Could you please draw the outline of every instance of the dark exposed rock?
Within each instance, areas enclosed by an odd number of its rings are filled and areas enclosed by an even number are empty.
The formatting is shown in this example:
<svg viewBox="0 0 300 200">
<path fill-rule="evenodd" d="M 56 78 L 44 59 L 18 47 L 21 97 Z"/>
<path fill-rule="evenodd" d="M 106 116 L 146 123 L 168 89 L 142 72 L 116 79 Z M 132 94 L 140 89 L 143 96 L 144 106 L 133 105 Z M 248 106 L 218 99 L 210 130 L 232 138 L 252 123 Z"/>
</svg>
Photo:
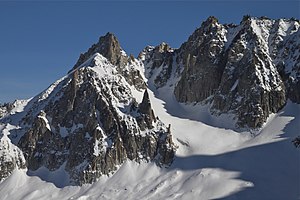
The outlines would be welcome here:
<svg viewBox="0 0 300 200">
<path fill-rule="evenodd" d="M 19 146 L 23 150 L 29 170 L 35 170 L 42 166 L 46 167 L 52 171 L 64 166 L 65 170 L 70 174 L 72 184 L 82 184 L 95 182 L 102 174 L 109 174 L 113 172 L 127 159 L 138 161 L 142 160 L 153 161 L 160 165 L 170 165 L 174 159 L 175 147 L 172 141 L 170 132 L 166 128 L 163 123 L 155 118 L 147 91 L 145 91 L 143 100 L 139 105 L 131 95 L 129 85 L 116 69 L 106 75 L 96 73 L 93 69 L 84 67 L 77 69 L 64 80 L 57 87 L 62 89 L 57 94 L 49 97 L 46 104 L 41 112 L 34 117 L 32 126 L 19 141 Z M 104 59 L 100 54 L 96 59 L 95 67 L 114 68 L 111 64 L 104 66 L 97 66 L 97 58 Z M 126 105 L 123 110 L 117 106 L 118 102 Z M 32 116 L 32 112 L 23 119 L 27 122 L 32 121 L 25 119 Z"/>
<path fill-rule="evenodd" d="M 281 34 L 277 34 L 278 36 L 274 39 L 276 43 L 276 48 L 273 48 L 276 54 L 276 56 L 274 59 L 275 64 L 285 84 L 287 92 L 287 97 L 292 101 L 299 104 L 300 102 L 300 55 L 299 51 L 300 47 L 300 33 L 299 24 L 300 24 L 299 20 L 292 21 L 290 20 L 278 20 L 278 24 L 285 22 L 290 22 L 291 26 L 289 30 L 292 34 L 288 35 L 283 39 Z"/>
<path fill-rule="evenodd" d="M 174 93 L 179 102 L 199 102 L 204 100 L 215 93 L 219 86 L 225 65 L 225 60 L 223 59 L 224 47 L 224 35 L 225 29 L 223 25 L 219 24 L 215 17 L 209 17 L 206 21 L 202 23 L 202 26 L 198 29 L 189 37 L 188 41 L 183 44 L 178 51 L 179 55 L 177 59 L 177 63 L 181 63 L 185 66 L 180 80 L 176 85 Z"/>
<path fill-rule="evenodd" d="M 245 16 L 239 25 L 229 24 L 221 25 L 215 17 L 210 17 L 176 50 L 164 43 L 154 47 L 147 46 L 137 59 L 126 55 L 115 36 L 109 32 L 98 40 L 86 53 L 82 54 L 68 75 L 31 100 L 26 108 L 19 116 L 23 117 L 10 134 L 10 128 L 0 124 L 0 181 L 8 176 L 17 168 L 26 168 L 36 170 L 43 166 L 53 171 L 63 167 L 70 175 L 71 183 L 80 185 L 95 182 L 101 175 L 113 173 L 125 160 L 156 162 L 159 166 L 170 165 L 173 161 L 176 148 L 173 142 L 170 125 L 166 127 L 154 114 L 147 89 L 145 90 L 142 102 L 137 102 L 131 91 L 132 85 L 141 92 L 146 88 L 141 69 L 145 67 L 146 75 L 155 87 L 170 87 L 178 101 L 188 103 L 193 102 L 209 103 L 211 112 L 215 114 L 230 113 L 236 115 L 238 127 L 254 129 L 262 127 L 268 116 L 279 111 L 289 99 L 300 104 L 300 39 L 299 20 L 293 19 L 272 20 L 265 17 L 257 18 Z M 15 111 L 16 103 L 0 105 L 0 117 L 3 124 L 11 121 L 10 117 Z"/>
<path fill-rule="evenodd" d="M 113 65 L 117 66 L 117 70 L 124 76 L 128 83 L 135 86 L 136 88 L 141 90 L 146 88 L 146 85 L 141 75 L 139 70 L 132 66 L 137 64 L 135 58 L 132 56 L 127 56 L 124 50 L 123 51 L 118 40 L 114 34 L 108 32 L 105 36 L 100 36 L 98 43 L 94 44 L 89 48 L 87 52 L 81 54 L 78 60 L 74 66 L 73 71 L 85 62 L 95 54 L 99 53 L 110 61 Z"/>
<path fill-rule="evenodd" d="M 139 59 L 143 60 L 146 69 L 145 70 L 150 72 L 151 73 L 145 75 L 149 78 L 153 77 L 152 76 L 152 71 L 156 69 L 160 69 L 160 71 L 159 75 L 155 77 L 154 82 L 155 86 L 157 87 L 161 87 L 165 85 L 168 79 L 170 79 L 172 71 L 173 61 L 174 61 L 173 56 L 174 58 L 173 53 L 174 49 L 173 49 L 167 44 L 163 42 L 159 45 L 155 47 L 151 47 L 149 46 L 144 49 L 139 55 Z"/>
<path fill-rule="evenodd" d="M 245 16 L 239 25 L 229 24 L 221 25 L 215 17 L 210 17 L 188 38 L 187 42 L 183 43 L 180 48 L 169 52 L 169 57 L 176 61 L 166 71 L 171 72 L 180 69 L 183 65 L 183 71 L 176 77 L 165 76 L 165 71 L 161 70 L 160 73 L 155 72 L 156 77 L 151 79 L 157 87 L 164 87 L 168 81 L 172 82 L 170 85 L 174 90 L 174 95 L 179 102 L 194 103 L 194 102 L 211 103 L 210 110 L 213 114 L 232 113 L 236 115 L 238 126 L 248 128 L 258 128 L 262 126 L 270 114 L 278 112 L 286 103 L 288 98 L 294 102 L 300 103 L 300 63 L 300 56 L 299 51 L 300 47 L 299 20 L 291 19 L 286 19 L 272 20 L 265 17 L 255 18 L 249 16 Z M 142 53 L 143 58 L 146 69 L 154 69 L 166 60 L 166 56 L 161 53 L 154 57 L 153 49 L 146 48 Z M 154 81 L 161 77 L 168 77 L 162 81 L 165 84 L 158 84 Z M 152 75 L 154 70 L 149 70 L 148 74 Z M 173 83 L 179 77 L 173 88 Z"/>
<path fill-rule="evenodd" d="M 78 60 L 74 66 L 73 69 L 75 69 L 85 62 L 87 60 L 96 53 L 99 53 L 105 57 L 114 65 L 116 65 L 122 67 L 126 64 L 127 64 L 127 56 L 123 55 L 121 47 L 118 40 L 115 36 L 114 34 L 108 32 L 105 36 L 101 36 L 99 39 L 98 43 L 94 44 L 90 47 L 86 53 L 81 54 Z"/>
<path fill-rule="evenodd" d="M 153 115 L 153 114 L 150 101 L 149 95 L 147 90 L 145 90 L 141 104 L 139 105 L 139 109 L 142 114 Z"/>
<path fill-rule="evenodd" d="M 147 90 L 145 90 L 142 101 L 139 105 L 139 111 L 142 115 L 142 120 L 138 120 L 146 123 L 146 127 L 153 127 L 152 124 L 154 122 L 156 122 L 156 119 L 153 111 L 151 105 L 149 95 Z M 143 123 L 139 123 L 143 131 L 144 127 L 145 126 L 141 125 Z"/>
<path fill-rule="evenodd" d="M 296 103 L 300 104 L 300 80 L 290 80 L 286 83 L 289 84 L 288 91 L 288 96 L 290 100 Z"/>
<path fill-rule="evenodd" d="M 261 127 L 271 113 L 275 113 L 285 105 L 286 101 L 285 87 L 278 72 L 266 55 L 264 47 L 261 44 L 260 38 L 255 34 L 251 27 L 246 26 L 236 35 L 235 40 L 228 52 L 227 63 L 218 90 L 213 99 L 212 109 L 220 111 L 224 113 L 233 112 L 237 113 L 238 125 L 242 127 L 246 126 L 252 128 Z M 243 45 L 247 43 L 247 47 Z"/>
</svg>

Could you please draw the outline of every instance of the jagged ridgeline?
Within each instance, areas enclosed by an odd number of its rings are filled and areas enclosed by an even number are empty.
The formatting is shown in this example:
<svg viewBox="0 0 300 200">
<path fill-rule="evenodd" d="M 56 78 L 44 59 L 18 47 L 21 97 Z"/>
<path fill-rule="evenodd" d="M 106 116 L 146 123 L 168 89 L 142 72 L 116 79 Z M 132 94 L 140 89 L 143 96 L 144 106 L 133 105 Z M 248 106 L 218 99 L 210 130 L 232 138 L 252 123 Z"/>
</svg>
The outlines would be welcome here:
<svg viewBox="0 0 300 200">
<path fill-rule="evenodd" d="M 0 151 L 0 178 L 4 179 L 16 168 L 27 168 L 32 171 L 46 166 L 51 172 L 61 168 L 70 174 L 70 184 L 92 183 L 103 175 L 112 173 L 127 160 L 154 162 L 161 166 L 170 166 L 174 158 L 176 147 L 173 142 L 170 130 L 155 114 L 147 90 L 147 82 L 159 89 L 167 86 L 178 102 L 208 104 L 213 115 L 232 114 L 236 119 L 236 126 L 247 130 L 261 128 L 270 114 L 278 112 L 289 100 L 300 104 L 300 42 L 299 19 L 269 19 L 265 17 L 257 18 L 245 16 L 239 24 L 220 24 L 215 17 L 209 17 L 177 50 L 164 43 L 155 47 L 147 46 L 136 59 L 126 54 L 113 34 L 108 33 L 104 36 L 85 53 L 81 54 L 76 64 L 67 75 L 53 84 L 46 90 L 29 101 L 23 102 L 17 101 L 11 104 L 0 106 L 0 128 L 1 132 Z M 17 111 L 21 104 L 25 106 L 22 112 Z"/>
<path fill-rule="evenodd" d="M 135 59 L 128 57 L 121 48 L 115 36 L 109 33 L 103 37 L 84 54 L 80 58 L 73 69 L 68 75 L 59 80 L 29 102 L 26 107 L 24 112 L 5 117 L 2 121 L 9 121 L 14 118 L 22 116 L 20 121 L 16 122 L 15 126 L 20 126 L 9 136 L 22 151 L 20 157 L 24 157 L 28 170 L 36 170 L 41 167 L 45 167 L 52 171 L 63 168 L 70 174 L 70 184 L 79 185 L 96 181 L 101 175 L 113 173 L 125 160 L 155 162 L 159 166 L 168 166 L 172 163 L 176 148 L 172 141 L 172 137 L 170 131 L 160 119 L 154 115 L 144 79 L 140 72 L 143 63 Z M 137 102 L 133 95 L 134 92 L 143 94 L 142 102 Z M 7 176 L 15 167 L 2 168 L 5 173 L 2 177 Z M 19 165 L 15 162 L 20 169 L 26 166 Z"/>
<path fill-rule="evenodd" d="M 288 99 L 296 103 L 300 103 L 300 41 L 299 20 L 293 19 L 281 19 L 275 20 L 264 17 L 258 18 L 245 16 L 239 25 L 231 24 L 222 24 L 214 17 L 209 17 L 188 39 L 179 49 L 173 49 L 164 43 L 156 47 L 146 47 L 140 55 L 140 59 L 144 61 L 147 77 L 154 81 L 154 85 L 158 88 L 172 86 L 176 99 L 180 102 L 210 104 L 210 110 L 212 114 L 233 113 L 236 117 L 238 128 L 254 129 L 262 127 L 267 118 L 271 113 L 275 113 L 285 106 Z"/>
</svg>

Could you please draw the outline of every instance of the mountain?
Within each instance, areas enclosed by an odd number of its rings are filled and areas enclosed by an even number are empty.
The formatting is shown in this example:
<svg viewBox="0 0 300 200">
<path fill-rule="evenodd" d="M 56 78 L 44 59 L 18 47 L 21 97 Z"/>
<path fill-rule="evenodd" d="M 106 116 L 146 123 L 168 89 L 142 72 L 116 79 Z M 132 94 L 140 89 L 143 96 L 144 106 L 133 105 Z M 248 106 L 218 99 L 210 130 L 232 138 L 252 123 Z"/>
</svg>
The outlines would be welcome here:
<svg viewBox="0 0 300 200">
<path fill-rule="evenodd" d="M 5 199 L 118 199 L 122 198 L 137 199 L 214 199 L 229 196 L 229 199 L 292 199 L 299 195 L 299 163 L 294 164 L 299 157 L 298 149 L 292 144 L 298 133 L 300 121 L 300 51 L 299 19 L 273 19 L 245 16 L 239 24 L 222 24 L 214 17 L 209 17 L 177 50 L 164 42 L 157 46 L 148 46 L 142 50 L 137 59 L 127 55 L 114 34 L 108 33 L 81 55 L 67 75 L 58 80 L 38 95 L 28 100 L 20 100 L 0 106 L 0 191 Z"/>
<path fill-rule="evenodd" d="M 134 160 L 139 163 L 141 160 L 154 161 L 160 166 L 172 164 L 173 159 L 176 148 L 172 140 L 170 130 L 154 114 L 148 94 L 147 89 L 143 89 L 145 85 L 139 71 L 140 61 L 128 58 L 124 52 L 119 55 L 127 61 L 126 65 L 113 65 L 111 59 L 116 57 L 115 52 L 110 52 L 108 59 L 95 51 L 89 58 L 79 65 L 79 64 L 66 76 L 54 83 L 46 90 L 29 101 L 23 112 L 2 118 L 5 123 L 15 127 L 15 131 L 11 138 L 22 151 L 26 162 L 27 169 L 34 171 L 43 166 L 52 171 L 62 168 L 69 174 L 70 184 L 82 184 L 95 182 L 100 176 L 112 173 L 127 159 Z M 110 33 L 100 39 L 100 51 L 103 44 L 112 46 L 118 44 L 117 40 L 112 40 L 113 36 Z M 144 92 L 142 102 L 137 102 L 132 93 L 142 93 L 138 90 Z M 11 123 L 10 119 L 21 117 L 19 121 Z M 5 170 L 8 175 L 13 168 Z M 4 128 L 3 133 L 10 130 Z M 116 54 L 121 52 L 118 47 Z M 97 49 L 98 45 L 92 47 Z"/>
<path fill-rule="evenodd" d="M 162 44 L 154 48 L 145 48 L 141 56 L 148 71 L 148 78 L 154 77 L 154 85 L 158 88 L 171 84 L 176 98 L 179 102 L 190 103 L 198 103 L 211 104 L 210 112 L 217 115 L 224 113 L 233 113 L 237 121 L 237 127 L 249 129 L 261 128 L 271 113 L 275 113 L 284 107 L 288 99 L 299 104 L 299 96 L 300 92 L 299 81 L 300 64 L 299 43 L 300 39 L 299 20 L 289 19 L 272 20 L 265 17 L 257 18 L 245 16 L 239 25 L 229 24 L 221 25 L 215 17 L 209 17 L 188 39 L 179 49 L 172 49 L 166 44 Z"/>
</svg>

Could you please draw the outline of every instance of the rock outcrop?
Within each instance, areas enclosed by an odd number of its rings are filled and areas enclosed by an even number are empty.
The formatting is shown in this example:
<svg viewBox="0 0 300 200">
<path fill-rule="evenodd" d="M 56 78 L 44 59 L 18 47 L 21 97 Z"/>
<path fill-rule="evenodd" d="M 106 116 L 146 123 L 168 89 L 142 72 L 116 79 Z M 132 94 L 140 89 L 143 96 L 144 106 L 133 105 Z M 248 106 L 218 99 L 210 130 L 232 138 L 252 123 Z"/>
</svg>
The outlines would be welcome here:
<svg viewBox="0 0 300 200">
<path fill-rule="evenodd" d="M 220 84 L 225 62 L 223 57 L 225 44 L 224 39 L 224 32 L 226 31 L 223 25 L 219 24 L 217 19 L 214 17 L 210 17 L 204 22 L 203 22 L 201 27 L 195 31 L 183 45 L 178 49 L 179 55 L 177 58 L 177 62 L 182 64 L 185 67 L 175 88 L 174 93 L 178 101 L 183 102 L 199 102 L 204 100 L 215 93 Z"/>
<path fill-rule="evenodd" d="M 70 174 L 71 184 L 79 185 L 94 182 L 102 175 L 112 173 L 127 159 L 139 162 L 143 160 L 156 162 L 159 166 L 172 164 L 176 147 L 172 141 L 171 134 L 163 123 L 154 116 L 149 97 L 145 89 L 143 101 L 139 105 L 132 95 L 131 86 L 118 70 L 118 66 L 113 65 L 100 54 L 95 54 L 93 57 L 42 94 L 33 99 L 32 106 L 23 119 L 24 127 L 29 127 L 19 141 L 18 145 L 22 150 L 26 159 L 28 169 L 35 170 L 43 166 L 52 171 L 57 170 L 62 166 Z"/>
<path fill-rule="evenodd" d="M 15 101 L 10 103 L 10 102 L 8 103 L 0 104 L 0 120 L 3 116 L 4 117 L 7 115 L 15 113 L 17 110 L 14 109 L 17 107 L 19 107 L 20 104 L 24 104 L 27 100 L 15 100 Z"/>
<path fill-rule="evenodd" d="M 112 64 L 117 66 L 124 67 L 127 63 L 128 59 L 126 54 L 122 49 L 118 40 L 115 36 L 115 35 L 109 32 L 104 36 L 100 36 L 98 43 L 94 44 L 89 48 L 87 52 L 81 54 L 78 60 L 74 66 L 73 69 L 77 68 L 86 61 L 92 56 L 96 53 L 98 53 L 102 55 L 109 60 Z"/>
<path fill-rule="evenodd" d="M 154 111 L 152 109 L 149 97 L 147 90 L 145 90 L 143 97 L 142 102 L 140 103 L 138 108 L 140 113 L 142 114 L 139 121 L 139 125 L 142 129 L 142 130 L 146 128 L 147 127 L 152 127 L 153 122 L 156 122 L 156 117 L 155 119 Z M 144 122 L 147 124 L 143 125 L 143 123 Z"/>
<path fill-rule="evenodd" d="M 261 127 L 271 113 L 275 113 L 285 105 L 286 101 L 286 94 L 285 86 L 269 54 L 269 47 L 266 40 L 269 40 L 256 28 L 263 24 L 263 20 L 258 20 L 250 18 L 242 22 L 241 26 L 243 27 L 236 35 L 233 42 L 227 52 L 227 61 L 219 87 L 214 97 L 213 96 L 212 108 L 219 112 L 228 112 L 234 110 L 238 118 L 238 125 L 253 128 Z"/>
<path fill-rule="evenodd" d="M 174 61 L 173 56 L 174 49 L 173 49 L 167 44 L 163 42 L 159 45 L 155 47 L 149 46 L 144 49 L 139 55 L 138 58 L 142 61 L 143 61 L 146 72 L 146 74 L 147 78 L 151 78 L 155 70 L 159 70 L 161 72 L 154 78 L 154 83 L 157 88 L 164 86 L 166 84 L 167 80 L 171 78 L 171 75 L 173 68 L 172 66 Z"/>
<path fill-rule="evenodd" d="M 130 85 L 134 85 L 137 89 L 142 90 L 146 88 L 145 82 L 144 81 L 143 76 L 140 71 L 142 67 L 140 62 L 132 56 L 128 56 L 123 49 L 122 49 L 118 40 L 114 34 L 108 32 L 105 36 L 100 36 L 98 43 L 94 44 L 89 48 L 87 52 L 81 54 L 78 60 L 74 66 L 73 71 L 85 62 L 91 57 L 95 54 L 98 53 L 102 55 L 107 58 L 110 63 L 116 66 L 119 73 L 123 75 Z"/>
<path fill-rule="evenodd" d="M 188 39 L 179 49 L 174 49 L 165 43 L 153 47 L 149 46 L 144 49 L 137 59 L 124 53 L 115 35 L 108 33 L 99 39 L 86 53 L 82 54 L 68 75 L 57 81 L 46 90 L 29 101 L 18 101 L 0 106 L 0 181 L 10 175 L 13 170 L 27 168 L 32 171 L 46 166 L 50 171 L 65 170 L 70 176 L 70 184 L 80 185 L 95 182 L 100 176 L 112 174 L 126 160 L 154 162 L 161 166 L 167 166 L 172 163 L 176 149 L 172 137 L 170 125 L 166 127 L 153 110 L 144 76 L 144 72 L 150 86 L 158 89 L 164 87 L 172 91 L 177 101 L 187 103 L 197 103 L 208 104 L 212 114 L 219 115 L 223 113 L 235 114 L 238 128 L 254 129 L 261 128 L 270 114 L 278 112 L 286 103 L 288 99 L 296 103 L 300 103 L 300 21 L 295 19 L 286 19 L 272 20 L 265 17 L 257 18 L 245 16 L 239 25 L 229 24 L 220 24 L 215 17 L 209 17 Z M 133 94 L 143 93 L 143 99 L 138 102 Z"/>
<path fill-rule="evenodd" d="M 213 114 L 232 113 L 236 115 L 237 123 L 237 127 L 254 129 L 262 127 L 267 118 L 271 113 L 275 113 L 283 107 L 288 99 L 299 104 L 300 91 L 299 83 L 300 43 L 299 20 L 293 19 L 286 19 L 272 20 L 265 17 L 257 18 L 245 16 L 239 25 L 229 24 L 221 25 L 215 17 L 210 17 L 188 38 L 187 42 L 183 43 L 180 48 L 168 53 L 169 60 L 176 60 L 167 71 L 177 71 L 178 77 L 168 77 L 161 85 L 154 83 L 158 87 L 163 87 L 169 82 L 174 91 L 174 95 L 179 102 L 192 103 L 198 102 L 211 104 L 210 110 Z M 144 59 L 144 63 L 146 67 L 156 69 L 156 63 L 165 63 L 166 57 L 164 52 L 158 52 L 154 53 L 154 48 L 146 50 L 149 59 Z M 165 74 L 165 70 L 160 70 L 150 81 L 158 79 Z M 152 60 L 151 55 L 156 55 Z M 150 69 L 149 74 L 153 74 Z"/>
</svg>

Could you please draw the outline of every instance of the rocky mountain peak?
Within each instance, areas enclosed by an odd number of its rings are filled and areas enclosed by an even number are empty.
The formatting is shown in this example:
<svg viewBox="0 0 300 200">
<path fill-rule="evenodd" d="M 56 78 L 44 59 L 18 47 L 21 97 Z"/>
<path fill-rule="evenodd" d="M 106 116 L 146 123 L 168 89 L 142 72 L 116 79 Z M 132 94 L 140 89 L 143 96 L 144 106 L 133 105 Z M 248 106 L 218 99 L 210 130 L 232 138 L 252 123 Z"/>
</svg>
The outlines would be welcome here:
<svg viewBox="0 0 300 200">
<path fill-rule="evenodd" d="M 121 65 L 124 63 L 121 63 L 121 58 L 122 56 L 126 56 L 125 52 L 121 49 L 120 44 L 118 40 L 115 35 L 109 32 L 104 36 L 100 37 L 99 40 L 98 44 L 99 46 L 97 51 L 109 60 L 112 64 L 117 65 Z"/>
<path fill-rule="evenodd" d="M 128 56 L 126 54 L 122 49 L 118 40 L 114 34 L 109 32 L 104 36 L 101 36 L 96 44 L 94 44 L 90 47 L 86 53 L 81 54 L 76 64 L 74 65 L 73 69 L 74 69 L 78 67 L 93 55 L 96 53 L 99 53 L 105 57 L 114 65 L 122 67 L 126 64 L 128 60 Z"/>
<path fill-rule="evenodd" d="M 186 77 L 180 80 L 175 88 L 175 97 L 181 102 L 190 102 L 201 101 L 211 96 L 218 87 L 221 80 L 222 72 L 224 68 L 224 60 L 222 59 L 224 54 L 225 40 L 226 42 L 225 36 L 226 30 L 224 26 L 219 24 L 215 17 L 209 17 L 206 21 L 202 23 L 201 27 L 195 30 L 185 43 L 184 42 L 177 51 L 179 55 L 177 59 L 177 62 L 183 65 L 184 69 L 182 73 L 182 77 Z"/>
<path fill-rule="evenodd" d="M 163 42 L 162 43 L 155 47 L 154 50 L 155 53 L 163 53 L 167 52 L 171 50 L 171 48 L 167 43 Z"/>
<path fill-rule="evenodd" d="M 155 77 L 151 79 L 157 87 L 164 87 L 169 80 L 172 87 L 174 86 L 174 95 L 179 102 L 191 103 L 196 102 L 207 103 L 211 103 L 210 112 L 217 115 L 223 113 L 235 113 L 238 127 L 255 128 L 262 127 L 267 118 L 271 113 L 275 113 L 284 106 L 288 98 L 295 102 L 299 102 L 300 91 L 299 88 L 299 61 L 300 57 L 298 49 L 300 49 L 299 38 L 299 22 L 295 19 L 281 19 L 275 20 L 264 17 L 253 17 L 246 15 L 239 25 L 229 24 L 221 25 L 215 17 L 210 17 L 197 29 L 189 36 L 188 40 L 182 44 L 180 48 L 168 54 L 168 60 L 172 60 L 177 59 L 175 64 L 164 65 L 166 58 L 163 53 L 157 53 L 144 62 L 149 75 L 152 76 L 154 70 L 160 70 L 160 73 L 155 72 Z M 167 76 L 173 71 L 180 71 L 177 69 L 182 69 L 174 84 L 174 80 L 170 80 L 172 76 Z"/>
<path fill-rule="evenodd" d="M 103 56 L 113 65 L 117 67 L 117 70 L 120 75 L 124 76 L 128 83 L 134 86 L 140 90 L 145 89 L 146 85 L 143 77 L 140 72 L 141 68 L 140 63 L 132 56 L 128 56 L 125 52 L 121 47 L 119 42 L 115 35 L 109 32 L 104 36 L 100 37 L 98 42 L 90 47 L 87 52 L 81 54 L 77 62 L 73 68 L 69 73 L 73 70 L 81 66 L 85 62 L 89 59 L 97 54 L 101 54 Z"/>
<path fill-rule="evenodd" d="M 240 23 L 240 24 L 250 22 L 252 18 L 250 15 L 244 15 Z"/>
<path fill-rule="evenodd" d="M 232 114 L 236 120 L 237 127 L 251 129 L 261 128 L 271 113 L 275 113 L 285 106 L 288 99 L 296 103 L 300 103 L 300 27 L 299 20 L 291 19 L 272 20 L 264 17 L 258 18 L 245 16 L 239 25 L 221 25 L 216 18 L 211 16 L 175 51 L 168 44 L 162 43 L 157 46 L 148 46 L 142 51 L 137 59 L 128 56 L 122 49 L 118 40 L 112 33 L 108 33 L 81 55 L 71 72 L 53 84 L 43 92 L 24 104 L 26 108 L 20 112 L 15 109 L 20 102 L 0 106 L 0 181 L 6 177 L 16 168 L 27 168 L 34 171 L 44 166 L 51 171 L 59 169 L 65 170 L 70 176 L 71 184 L 82 184 L 95 182 L 100 176 L 112 173 L 126 160 L 155 162 L 159 165 L 171 165 L 176 149 L 172 139 L 171 130 L 154 113 L 144 77 L 144 70 L 149 84 L 172 91 L 178 102 L 209 104 L 208 109 L 213 115 Z M 133 94 L 143 94 L 142 102 L 137 102 Z"/>
<path fill-rule="evenodd" d="M 166 84 L 166 81 L 170 78 L 172 70 L 172 65 L 174 60 L 173 55 L 175 49 L 171 48 L 167 43 L 163 42 L 162 43 L 154 47 L 152 46 L 148 46 L 145 48 L 143 50 L 139 55 L 138 59 L 139 59 L 143 62 L 145 69 L 145 74 L 147 78 L 151 78 L 153 74 L 153 70 L 158 69 L 160 69 L 164 72 L 154 79 L 156 87 L 160 87 Z"/>
<path fill-rule="evenodd" d="M 152 53 L 155 47 L 149 45 L 147 46 L 139 53 L 138 58 L 139 60 L 144 61 L 149 59 L 150 57 L 151 51 Z"/>
<path fill-rule="evenodd" d="M 219 24 L 218 19 L 214 16 L 209 16 L 203 23 L 202 21 L 201 27 L 205 27 L 214 26 L 218 24 Z"/>
<path fill-rule="evenodd" d="M 27 109 L 19 114 L 24 116 L 19 123 L 20 127 L 14 131 L 16 136 L 15 143 L 23 153 L 19 157 L 15 156 L 13 162 L 4 165 L 14 165 L 6 170 L 3 177 L 10 173 L 17 165 L 18 160 L 25 156 L 27 168 L 34 171 L 41 167 L 45 167 L 52 171 L 63 168 L 70 176 L 70 184 L 78 185 L 95 182 L 100 176 L 112 173 L 126 160 L 154 162 L 160 165 L 170 165 L 173 160 L 176 148 L 172 141 L 170 132 L 162 121 L 155 118 L 148 93 L 145 89 L 143 101 L 138 105 L 132 93 L 138 91 L 131 86 L 127 78 L 118 71 L 119 67 L 113 64 L 106 58 L 97 52 L 79 67 L 52 85 L 46 90 L 29 102 Z M 0 159 L 2 145 L 0 140 Z"/>
<path fill-rule="evenodd" d="M 100 37 L 99 39 L 99 43 L 117 43 L 120 47 L 119 42 L 117 38 L 112 32 L 107 32 L 106 35 Z"/>
</svg>

